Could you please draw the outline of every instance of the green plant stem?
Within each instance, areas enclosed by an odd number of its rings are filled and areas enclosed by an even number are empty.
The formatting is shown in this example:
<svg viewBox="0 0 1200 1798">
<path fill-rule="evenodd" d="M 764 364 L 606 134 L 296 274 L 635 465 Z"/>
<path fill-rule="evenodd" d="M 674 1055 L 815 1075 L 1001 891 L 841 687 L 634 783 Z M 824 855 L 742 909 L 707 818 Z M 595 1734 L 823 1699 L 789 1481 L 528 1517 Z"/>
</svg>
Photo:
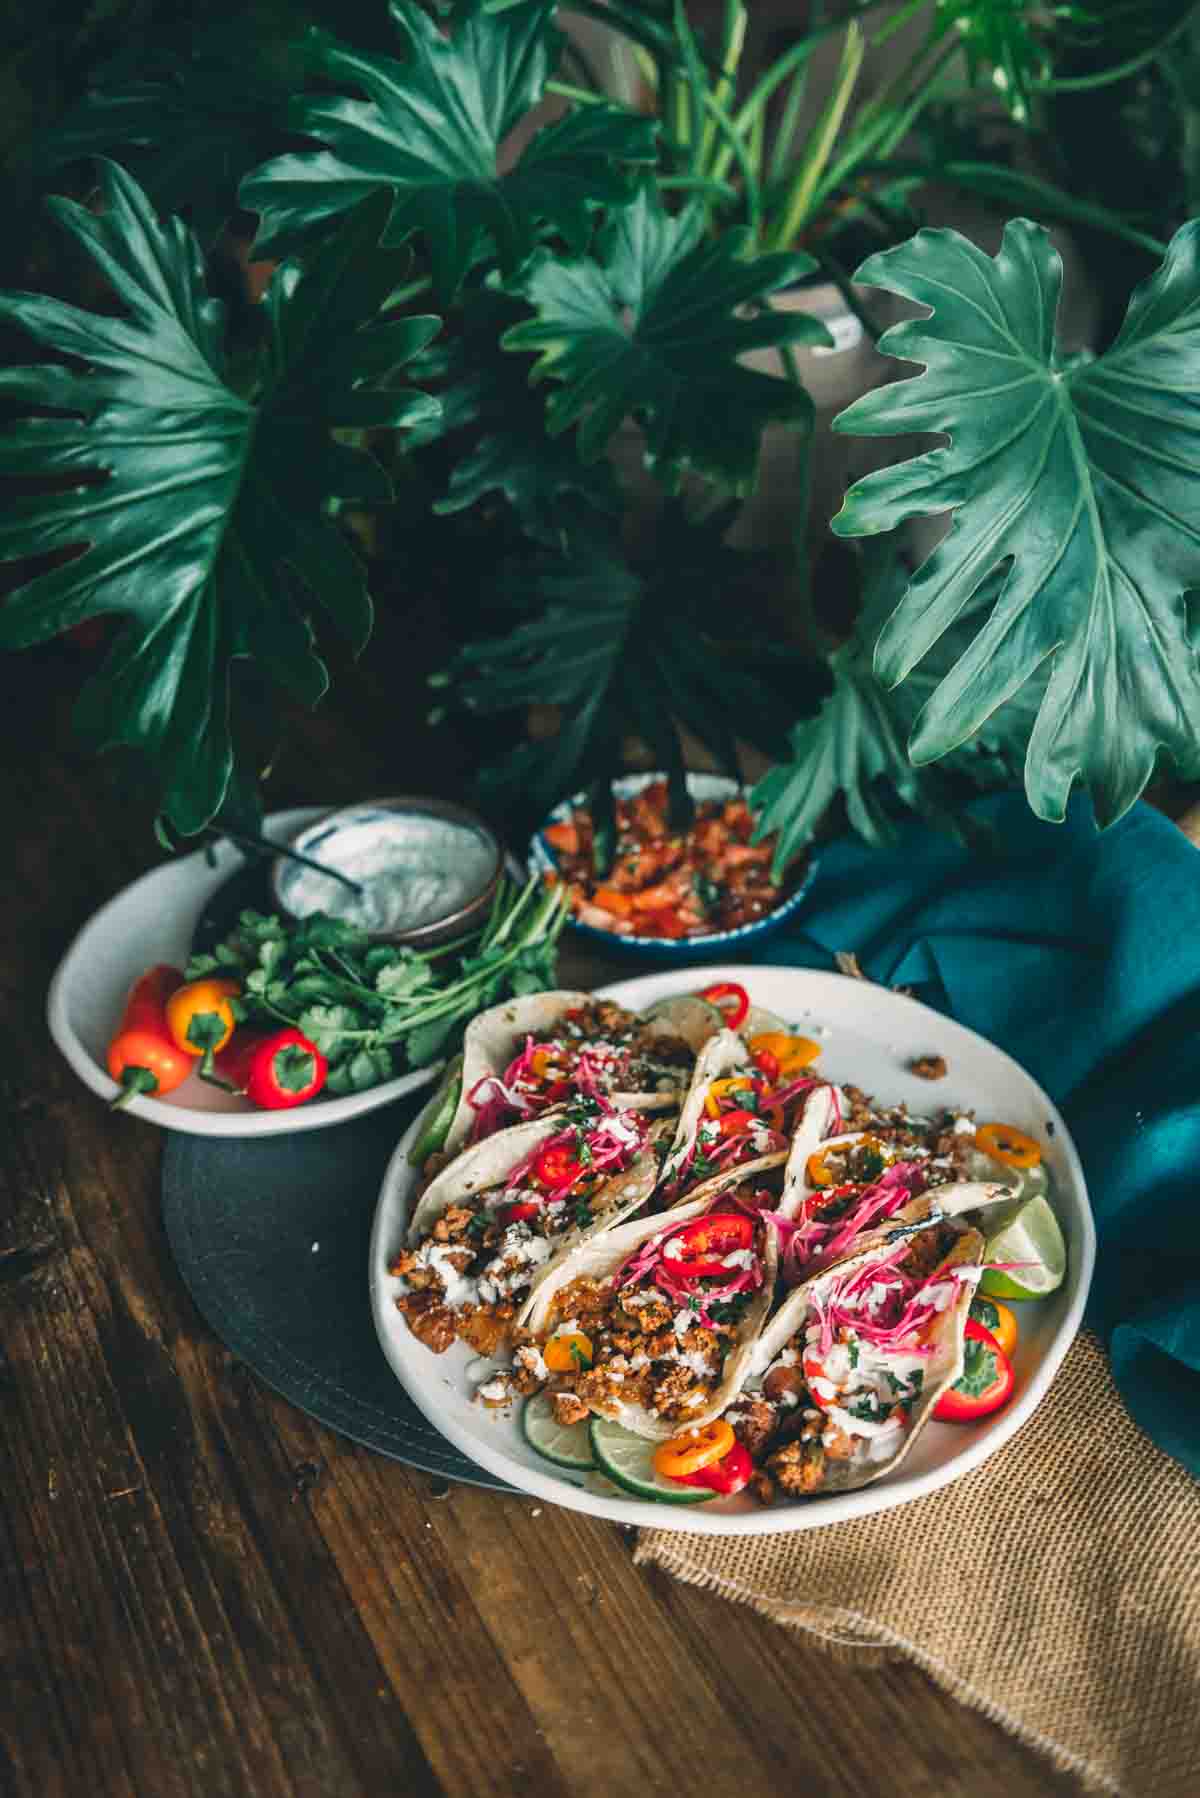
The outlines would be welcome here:
<svg viewBox="0 0 1200 1798">
<path fill-rule="evenodd" d="M 709 93 L 703 93 L 701 97 L 704 108 L 713 118 L 723 134 L 743 177 L 747 222 L 757 240 L 762 220 L 762 192 L 759 176 L 746 145 L 742 141 L 731 117 Z"/>
<path fill-rule="evenodd" d="M 717 105 L 728 110 L 736 88 L 736 79 L 744 47 L 748 15 L 740 0 L 726 0 L 722 38 L 721 59 L 721 72 L 711 97 Z M 700 151 L 700 167 L 707 167 L 718 132 L 717 118 L 711 114 L 705 122 Z"/>
<path fill-rule="evenodd" d="M 545 92 L 580 104 L 593 105 L 610 104 L 604 94 L 584 89 L 556 79 L 549 79 L 545 84 Z"/>
<path fill-rule="evenodd" d="M 1122 81 L 1154 61 L 1179 36 L 1186 32 L 1195 19 L 1197 9 L 1194 5 L 1155 44 L 1121 64 L 1088 76 L 1061 78 L 1051 78 L 1044 82 L 1033 84 L 1033 91 L 1047 93 L 1065 93 L 1089 91 Z"/>
<path fill-rule="evenodd" d="M 931 65 L 922 72 L 916 91 L 907 104 L 889 118 L 886 111 L 876 112 L 880 97 L 856 119 L 854 130 L 842 155 L 826 170 L 813 199 L 814 209 L 846 182 L 867 158 L 882 162 L 911 130 L 920 113 L 933 97 L 932 86 L 941 69 L 958 53 L 960 46 L 955 39 L 945 43 Z M 919 66 L 918 58 L 913 60 L 906 74 Z M 930 41 L 924 48 L 922 55 L 935 46 Z M 899 93 L 904 91 L 894 84 L 889 87 Z"/>
<path fill-rule="evenodd" d="M 871 48 L 875 50 L 881 48 L 908 23 L 910 19 L 930 4 L 930 0 L 908 0 L 906 4 L 894 15 L 871 40 Z"/>
<path fill-rule="evenodd" d="M 740 197 L 738 189 L 728 182 L 703 176 L 691 175 L 657 176 L 657 186 L 664 191 L 691 191 L 708 194 L 728 202 L 736 202 Z"/>
<path fill-rule="evenodd" d="M 765 248 L 779 250 L 790 249 L 799 238 L 808 218 L 814 194 L 841 126 L 861 68 L 865 45 L 863 34 L 856 21 L 848 26 L 839 71 L 828 101 L 810 139 L 777 223 L 768 236 Z"/>
<path fill-rule="evenodd" d="M 807 57 L 795 69 L 779 121 L 769 168 L 769 179 L 773 182 L 781 182 L 785 176 L 792 148 L 798 129 L 808 85 L 809 61 Z M 822 5 L 824 0 L 814 0 L 814 4 Z"/>
</svg>

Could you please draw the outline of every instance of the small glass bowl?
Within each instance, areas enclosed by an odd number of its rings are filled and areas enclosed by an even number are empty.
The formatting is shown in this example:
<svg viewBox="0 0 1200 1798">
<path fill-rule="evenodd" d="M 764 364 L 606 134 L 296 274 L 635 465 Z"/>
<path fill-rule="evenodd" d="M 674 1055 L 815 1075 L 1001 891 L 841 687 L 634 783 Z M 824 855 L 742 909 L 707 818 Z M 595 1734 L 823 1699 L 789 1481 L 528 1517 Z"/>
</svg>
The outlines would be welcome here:
<svg viewBox="0 0 1200 1798">
<path fill-rule="evenodd" d="M 368 895 L 366 917 L 350 891 L 334 878 L 323 879 L 290 855 L 277 856 L 271 866 L 271 887 L 276 904 L 291 917 L 301 917 L 321 909 L 360 923 L 372 939 L 422 948 L 445 942 L 479 927 L 487 915 L 504 869 L 503 845 L 483 819 L 466 807 L 436 798 L 409 795 L 370 799 L 330 811 L 305 827 L 287 847 L 296 854 L 333 866 L 361 882 Z M 430 862 L 435 880 L 438 866 L 454 871 L 456 835 L 460 840 L 457 856 L 473 863 L 468 891 L 448 895 L 445 910 L 437 908 L 436 893 L 429 897 L 413 923 L 395 919 L 371 922 L 369 892 L 373 880 L 380 883 L 387 877 L 387 867 L 373 873 L 340 863 L 335 853 L 338 846 L 348 855 L 353 835 L 355 853 L 360 856 L 370 844 L 373 829 L 381 841 L 386 833 L 397 845 L 389 869 L 403 863 L 405 836 L 411 841 L 411 856 Z M 319 897 L 297 909 L 298 889 L 306 882 Z"/>
</svg>

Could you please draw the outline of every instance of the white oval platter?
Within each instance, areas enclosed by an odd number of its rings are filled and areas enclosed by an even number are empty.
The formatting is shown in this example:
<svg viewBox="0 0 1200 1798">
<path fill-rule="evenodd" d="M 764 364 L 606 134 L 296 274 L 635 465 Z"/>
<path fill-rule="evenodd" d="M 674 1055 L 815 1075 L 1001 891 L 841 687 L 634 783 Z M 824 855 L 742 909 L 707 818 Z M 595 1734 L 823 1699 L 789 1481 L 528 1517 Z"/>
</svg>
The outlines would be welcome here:
<svg viewBox="0 0 1200 1798">
<path fill-rule="evenodd" d="M 456 1447 L 490 1472 L 534 1497 L 626 1524 L 718 1535 L 756 1535 L 816 1527 L 880 1512 L 929 1493 L 977 1467 L 1018 1432 L 1043 1397 L 1080 1325 L 1093 1270 L 1095 1237 L 1082 1167 L 1062 1117 L 1036 1082 L 1009 1056 L 978 1035 L 907 996 L 846 976 L 775 966 L 704 966 L 623 980 L 600 990 L 631 1009 L 720 980 L 740 980 L 758 1002 L 824 1043 L 820 1067 L 831 1080 L 854 1083 L 888 1104 L 904 1101 L 915 1114 L 953 1105 L 974 1110 L 979 1121 L 1002 1120 L 1038 1139 L 1051 1180 L 1051 1198 L 1068 1246 L 1068 1272 L 1063 1286 L 1047 1299 L 1019 1304 L 1020 1340 L 1015 1354 L 1016 1396 L 1005 1409 L 971 1427 L 930 1423 L 898 1472 L 858 1491 L 763 1508 L 745 1494 L 696 1506 L 669 1506 L 626 1496 L 606 1482 L 557 1469 L 530 1449 L 521 1435 L 518 1406 L 503 1414 L 477 1403 L 466 1367 L 476 1357 L 462 1342 L 436 1357 L 413 1336 L 395 1305 L 397 1282 L 386 1269 L 402 1242 L 416 1175 L 406 1159 L 416 1126 L 401 1139 L 385 1174 L 371 1234 L 369 1284 L 375 1326 L 389 1363 L 418 1408 Z M 907 1062 L 929 1053 L 945 1056 L 949 1073 L 935 1085 L 908 1072 Z"/>
</svg>

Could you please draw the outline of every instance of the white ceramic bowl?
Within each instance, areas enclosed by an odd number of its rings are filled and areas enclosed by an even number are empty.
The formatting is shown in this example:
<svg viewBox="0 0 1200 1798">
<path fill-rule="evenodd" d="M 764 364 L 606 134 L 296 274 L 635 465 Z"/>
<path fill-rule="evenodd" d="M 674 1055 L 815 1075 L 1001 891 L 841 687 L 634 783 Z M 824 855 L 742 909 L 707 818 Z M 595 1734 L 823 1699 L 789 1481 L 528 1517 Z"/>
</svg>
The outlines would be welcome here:
<svg viewBox="0 0 1200 1798">
<path fill-rule="evenodd" d="M 47 998 L 47 1020 L 52 1038 L 78 1076 L 106 1102 L 119 1091 L 106 1069 L 106 1047 L 118 1024 L 130 986 L 146 968 L 162 961 L 182 968 L 187 958 L 197 918 L 218 888 L 245 864 L 245 856 L 226 841 L 216 845 L 212 866 L 204 849 L 168 862 L 138 879 L 97 911 L 78 934 L 52 978 Z M 444 1063 L 440 1061 L 367 1090 L 282 1111 L 264 1111 L 193 1076 L 164 1099 L 138 1096 L 121 1109 L 166 1128 L 209 1136 L 256 1137 L 332 1126 L 374 1109 L 432 1081 Z M 299 808 L 275 814 L 265 822 L 264 834 L 280 844 L 288 844 L 299 829 L 321 815 L 323 808 Z"/>
<path fill-rule="evenodd" d="M 602 1490 L 593 1479 L 558 1470 L 527 1447 L 520 1430 L 517 1407 L 503 1415 L 476 1403 L 466 1369 L 474 1354 L 462 1343 L 435 1357 L 412 1335 L 394 1303 L 398 1286 L 386 1268 L 402 1242 L 416 1177 L 406 1158 L 414 1130 L 402 1137 L 383 1180 L 371 1241 L 369 1279 L 373 1313 L 381 1344 L 396 1375 L 422 1412 L 457 1448 L 494 1474 L 536 1497 L 628 1524 L 720 1535 L 755 1535 L 810 1528 L 879 1512 L 927 1494 L 978 1466 L 1016 1433 L 1038 1405 L 1078 1329 L 1092 1276 L 1096 1242 L 1082 1168 L 1062 1118 L 1040 1087 L 1002 1050 L 918 1002 L 870 983 L 837 975 L 783 967 L 724 965 L 714 969 L 666 971 L 609 985 L 601 992 L 634 1009 L 717 978 L 741 981 L 754 999 L 824 1042 L 820 1068 L 836 1081 L 851 1081 L 887 1102 L 905 1101 L 917 1114 L 950 1105 L 971 1108 L 981 1121 L 1002 1120 L 1037 1138 L 1051 1177 L 1051 1200 L 1066 1237 L 1069 1269 L 1063 1286 L 1047 1299 L 1019 1304 L 1020 1339 L 1015 1354 L 1016 1396 L 1004 1410 L 972 1426 L 930 1423 L 896 1473 L 858 1491 L 763 1508 L 744 1495 L 696 1506 L 666 1506 Z M 928 1053 L 946 1056 L 949 1074 L 934 1085 L 907 1070 L 909 1060 Z"/>
</svg>

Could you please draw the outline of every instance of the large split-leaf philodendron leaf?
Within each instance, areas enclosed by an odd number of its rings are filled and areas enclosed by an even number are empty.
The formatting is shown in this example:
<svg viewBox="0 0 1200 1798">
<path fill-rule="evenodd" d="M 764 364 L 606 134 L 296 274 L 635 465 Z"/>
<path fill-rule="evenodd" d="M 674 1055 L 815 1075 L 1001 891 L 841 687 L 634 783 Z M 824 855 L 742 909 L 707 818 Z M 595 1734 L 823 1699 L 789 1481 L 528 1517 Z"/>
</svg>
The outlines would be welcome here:
<svg viewBox="0 0 1200 1798">
<path fill-rule="evenodd" d="M 0 295 L 0 317 L 78 365 L 48 362 L 0 371 L 0 403 L 20 417 L 0 429 L 0 475 L 55 484 L 55 490 L 9 500 L 0 516 L 0 558 L 58 555 L 59 563 L 34 577 L 0 606 L 0 647 L 16 648 L 47 639 L 91 616 L 117 613 L 123 621 L 107 658 L 82 695 L 76 723 L 95 748 L 126 744 L 150 756 L 168 820 L 184 833 L 200 829 L 222 805 L 233 768 L 228 702 L 230 662 L 252 656 L 270 678 L 311 704 L 327 687 L 326 669 L 315 652 L 310 602 L 357 648 L 368 636 L 372 617 L 362 567 L 323 508 L 329 497 L 384 501 L 390 485 L 376 461 L 333 440 L 330 427 L 400 424 L 429 410 L 427 396 L 373 387 L 429 341 L 437 320 L 367 325 L 402 270 L 402 259 L 377 250 L 387 202 L 372 202 L 353 215 L 302 272 L 292 264 L 279 268 L 269 291 L 267 367 L 261 393 L 252 404 L 225 385 L 221 307 L 206 295 L 198 245 L 177 218 L 160 224 L 139 185 L 114 164 L 102 166 L 103 211 L 96 215 L 61 199 L 51 203 L 61 223 L 87 252 L 120 306 L 119 316 L 97 314 L 36 294 Z"/>
<path fill-rule="evenodd" d="M 578 424 L 578 448 L 585 461 L 598 458 L 625 417 L 635 415 L 645 426 L 648 463 L 672 492 L 688 466 L 741 494 L 753 485 L 763 427 L 773 419 L 808 424 L 813 404 L 802 386 L 741 364 L 746 351 L 800 341 L 825 345 L 832 341 L 821 322 L 798 312 L 773 311 L 764 306 L 768 296 L 816 267 L 804 253 L 748 254 L 749 233 L 732 229 L 713 242 L 703 241 L 703 215 L 693 210 L 673 218 L 647 182 L 635 202 L 605 224 L 593 256 L 570 259 L 543 252 L 518 284 L 539 315 L 505 334 L 506 348 L 539 351 L 532 378 L 562 383 L 546 405 L 547 429 L 555 436 Z"/>
<path fill-rule="evenodd" d="M 904 810 L 915 811 L 942 825 L 953 827 L 944 776 L 912 766 L 904 744 L 910 715 L 877 679 L 872 666 L 877 635 L 903 585 L 904 570 L 890 541 L 864 554 L 862 604 L 853 634 L 828 658 L 834 686 L 815 714 L 795 724 L 790 735 L 790 754 L 759 779 L 751 798 L 757 814 L 755 841 L 776 835 L 773 869 L 777 879 L 810 842 L 839 798 L 852 829 L 877 847 L 894 841 Z"/>
<path fill-rule="evenodd" d="M 424 233 L 440 292 L 452 294 L 481 242 L 495 248 L 505 269 L 512 272 L 531 251 L 539 225 L 548 223 L 576 248 L 586 242 L 594 207 L 625 202 L 631 194 L 628 166 L 654 162 L 656 122 L 604 102 L 584 107 L 536 133 L 513 169 L 498 172 L 500 144 L 541 98 L 562 44 L 552 25 L 553 0 L 523 0 L 497 15 L 468 4 L 445 35 L 412 0 L 392 0 L 391 15 L 407 51 L 400 62 L 314 35 L 310 51 L 311 70 L 332 86 L 364 93 L 365 99 L 329 94 L 299 96 L 292 110 L 292 126 L 325 148 L 277 157 L 242 183 L 242 204 L 262 215 L 256 255 L 274 254 L 381 188 L 396 198 L 387 241 L 397 243 L 416 228 Z"/>
<path fill-rule="evenodd" d="M 1060 359 L 1053 334 L 1062 267 L 1045 231 L 1025 220 L 1010 221 L 995 260 L 952 231 L 922 231 L 906 244 L 869 258 L 857 278 L 932 308 L 932 316 L 897 325 L 880 340 L 885 352 L 925 365 L 923 373 L 866 395 L 838 417 L 837 429 L 872 435 L 926 431 L 948 433 L 949 445 L 867 476 L 850 490 L 833 526 L 843 536 L 887 531 L 909 516 L 955 510 L 954 528 L 921 567 L 879 639 L 875 668 L 888 683 L 901 682 L 963 611 L 987 576 L 1006 563 L 1010 568 L 990 616 L 923 708 L 909 748 L 917 763 L 939 759 L 972 735 L 1049 660 L 1049 676 L 1028 744 L 1025 785 L 1035 813 L 1059 820 L 1076 777 L 1087 783 L 1101 823 L 1115 820 L 1138 798 L 1163 751 L 1185 772 L 1200 767 L 1200 661 L 1189 637 L 1185 592 L 1200 582 L 1200 226 L 1188 223 L 1176 236 L 1160 269 L 1138 290 L 1112 348 L 1096 359 Z"/>
</svg>

